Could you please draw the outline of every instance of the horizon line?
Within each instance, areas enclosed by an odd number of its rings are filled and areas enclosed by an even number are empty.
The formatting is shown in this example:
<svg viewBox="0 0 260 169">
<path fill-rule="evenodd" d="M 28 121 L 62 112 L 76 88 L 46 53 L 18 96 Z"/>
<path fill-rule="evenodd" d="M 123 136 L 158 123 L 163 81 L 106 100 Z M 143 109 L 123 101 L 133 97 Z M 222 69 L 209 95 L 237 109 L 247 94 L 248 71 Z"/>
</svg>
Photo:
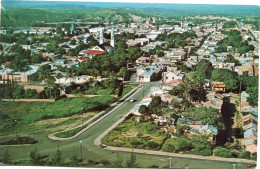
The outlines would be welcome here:
<svg viewBox="0 0 260 169">
<path fill-rule="evenodd" d="M 210 5 L 245 5 L 249 6 L 252 5 L 256 6 L 260 6 L 260 2 L 253 0 L 247 0 L 247 2 L 239 0 L 220 0 L 216 2 L 215 0 L 207 0 L 206 2 L 202 0 L 182 0 L 182 2 L 180 3 L 179 0 L 178 1 L 176 0 L 168 1 L 170 0 L 159 0 L 161 1 L 155 0 L 140 0 L 142 1 L 134 0 L 11 0 L 8 2 L 13 1 L 34 1 L 45 2 L 43 1 L 50 2 L 104 2 L 111 3 L 109 2 L 122 3 L 141 3 L 156 4 L 187 4 Z M 3 2 L 8 0 L 0 0 L 1 3 L 1 1 Z"/>
</svg>

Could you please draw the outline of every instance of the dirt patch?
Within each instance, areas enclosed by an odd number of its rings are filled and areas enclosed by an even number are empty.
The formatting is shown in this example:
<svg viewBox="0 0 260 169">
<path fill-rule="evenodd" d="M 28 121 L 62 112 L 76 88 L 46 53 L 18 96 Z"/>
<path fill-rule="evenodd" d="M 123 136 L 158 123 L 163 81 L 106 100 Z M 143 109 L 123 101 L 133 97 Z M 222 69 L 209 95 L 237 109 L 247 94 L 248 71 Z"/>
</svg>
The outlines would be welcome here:
<svg viewBox="0 0 260 169">
<path fill-rule="evenodd" d="M 54 132 L 63 130 L 74 127 L 82 123 L 81 115 L 74 115 L 70 117 L 59 118 L 55 119 L 42 120 L 35 123 L 35 127 L 36 126 L 39 128 L 43 128 L 48 132 Z M 95 115 L 96 113 L 93 112 L 83 113 L 83 121 L 85 121 Z"/>
<path fill-rule="evenodd" d="M 136 137 L 138 133 L 137 131 L 130 130 L 130 131 L 122 133 L 123 136 L 126 137 Z"/>
</svg>

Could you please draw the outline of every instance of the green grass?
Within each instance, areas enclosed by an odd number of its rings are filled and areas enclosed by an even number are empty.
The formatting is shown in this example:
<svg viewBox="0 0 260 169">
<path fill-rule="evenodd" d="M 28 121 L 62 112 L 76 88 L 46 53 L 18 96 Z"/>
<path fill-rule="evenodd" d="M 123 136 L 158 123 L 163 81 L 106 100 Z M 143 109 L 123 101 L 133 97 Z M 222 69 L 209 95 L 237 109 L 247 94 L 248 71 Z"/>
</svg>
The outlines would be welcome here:
<svg viewBox="0 0 260 169">
<path fill-rule="evenodd" d="M 127 86 L 125 87 L 124 88 L 124 89 L 122 93 L 122 96 L 124 96 L 131 91 L 134 87 L 132 86 Z"/>
<path fill-rule="evenodd" d="M 69 117 L 73 115 L 81 113 L 83 106 L 84 108 L 84 112 L 88 112 L 90 111 L 94 112 L 98 112 L 103 110 L 109 106 L 115 99 L 110 96 L 101 96 L 103 97 L 85 98 L 65 98 L 57 101 L 53 103 L 39 102 L 0 102 L 0 131 L 1 135 L 5 135 L 11 133 L 15 130 L 15 124 L 13 121 L 14 119 L 18 120 L 16 124 L 19 131 L 26 132 L 34 130 L 33 125 L 31 128 L 27 128 L 27 126 L 41 120 L 50 119 L 55 119 L 63 117 Z"/>
<path fill-rule="evenodd" d="M 84 127 L 79 127 L 75 129 L 66 131 L 64 132 L 59 133 L 55 134 L 56 137 L 63 138 L 68 138 L 73 136 L 86 127 L 88 126 L 82 126 Z"/>
<path fill-rule="evenodd" d="M 136 148 L 143 149 L 160 150 L 164 142 L 168 137 L 167 133 L 164 132 L 154 124 L 149 122 L 141 123 L 137 123 L 134 117 L 131 117 L 131 118 L 124 121 L 120 124 L 118 126 L 102 139 L 102 143 L 112 146 L 121 147 Z"/>
</svg>

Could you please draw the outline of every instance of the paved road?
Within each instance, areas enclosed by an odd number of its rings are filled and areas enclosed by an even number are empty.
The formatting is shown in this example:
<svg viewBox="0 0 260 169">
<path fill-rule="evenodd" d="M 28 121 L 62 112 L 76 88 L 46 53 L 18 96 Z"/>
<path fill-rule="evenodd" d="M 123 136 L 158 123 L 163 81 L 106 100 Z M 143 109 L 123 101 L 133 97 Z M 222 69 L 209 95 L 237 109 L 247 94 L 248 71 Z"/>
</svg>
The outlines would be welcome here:
<svg viewBox="0 0 260 169">
<path fill-rule="evenodd" d="M 94 145 L 94 140 L 107 129 L 111 126 L 122 117 L 138 103 L 142 98 L 143 92 L 141 92 L 135 96 L 136 102 L 134 103 L 129 102 L 121 107 L 113 113 L 105 118 L 99 123 L 88 130 L 81 135 L 76 138 L 71 140 L 59 141 L 52 140 L 47 137 L 49 133 L 42 131 L 35 132 L 30 134 L 30 136 L 35 138 L 40 141 L 36 145 L 39 152 L 43 155 L 50 155 L 50 158 L 52 158 L 58 145 L 62 151 L 63 158 L 70 158 L 76 153 L 80 157 L 80 141 L 82 141 L 82 146 L 83 152 L 82 156 L 84 161 L 90 160 L 96 160 L 98 161 L 108 159 L 106 160 L 111 160 L 116 158 L 117 151 L 106 150 L 99 148 Z M 188 164 L 190 169 L 194 168 L 207 169 L 209 168 L 214 169 L 232 169 L 234 164 L 227 162 L 219 162 L 207 160 L 199 160 L 183 158 L 173 157 L 172 160 L 172 166 L 180 168 Z M 136 154 L 137 160 L 140 166 L 147 167 L 152 165 L 156 165 L 162 167 L 169 167 L 169 157 L 167 156 L 154 155 L 142 154 Z M 19 146 L 14 148 L 12 147 L 8 147 L 12 159 L 17 160 L 28 160 L 30 152 L 34 149 L 34 146 Z M 144 89 L 144 95 L 148 95 L 150 88 L 155 85 L 158 85 L 158 82 L 148 83 L 148 86 Z M 126 152 L 119 152 L 120 158 L 125 160 L 129 158 L 130 153 Z M 238 163 L 236 169 L 244 169 L 247 165 Z M 0 160 L 4 153 L 4 149 L 0 146 Z"/>
</svg>

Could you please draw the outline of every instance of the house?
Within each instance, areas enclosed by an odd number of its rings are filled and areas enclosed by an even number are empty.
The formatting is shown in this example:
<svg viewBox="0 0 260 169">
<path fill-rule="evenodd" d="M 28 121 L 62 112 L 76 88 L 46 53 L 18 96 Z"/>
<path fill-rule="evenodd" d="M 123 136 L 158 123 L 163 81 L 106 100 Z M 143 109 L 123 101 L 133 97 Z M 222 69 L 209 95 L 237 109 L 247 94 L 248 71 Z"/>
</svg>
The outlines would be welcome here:
<svg viewBox="0 0 260 169">
<path fill-rule="evenodd" d="M 29 65 L 30 68 L 31 69 L 25 72 L 15 72 L 11 69 L 7 69 L 2 71 L 1 73 L 0 71 L 0 75 L 2 75 L 2 80 L 13 80 L 17 82 L 27 83 L 28 82 L 33 81 L 37 79 L 37 74 L 36 74 L 39 68 L 39 66 L 31 65 Z"/>
<path fill-rule="evenodd" d="M 178 131 L 176 126 L 172 125 L 171 124 L 169 128 L 168 126 L 168 132 L 175 133 L 179 132 Z"/>
<path fill-rule="evenodd" d="M 3 68 L 3 69 L 8 67 L 11 63 L 12 62 L 4 62 L 6 63 L 2 63 L 1 68 Z"/>
<path fill-rule="evenodd" d="M 142 57 L 144 56 L 141 57 L 136 60 L 136 64 L 146 64 L 149 59 L 149 57 Z"/>
<path fill-rule="evenodd" d="M 211 99 L 208 101 L 204 103 L 203 102 L 203 107 L 212 107 L 218 109 L 220 111 L 221 111 L 223 103 L 223 100 L 222 100 L 218 98 L 215 98 Z"/>
<path fill-rule="evenodd" d="M 251 153 L 256 153 L 257 151 L 257 145 L 256 144 L 252 144 L 254 145 L 245 146 L 245 151 L 249 151 Z"/>
<path fill-rule="evenodd" d="M 143 72 L 139 74 L 138 73 L 137 81 L 140 82 L 151 82 L 153 79 L 153 75 L 155 75 L 155 72 L 145 71 Z"/>
<path fill-rule="evenodd" d="M 150 95 L 153 96 L 160 96 L 164 94 L 164 91 L 159 87 L 154 87 L 150 89 Z"/>
<path fill-rule="evenodd" d="M 95 46 L 90 49 L 86 51 L 83 51 L 84 54 L 87 54 L 85 55 L 89 57 L 92 58 L 97 55 L 102 55 L 106 53 L 107 52 L 105 48 L 99 46 Z"/>
<path fill-rule="evenodd" d="M 223 92 L 227 91 L 226 90 L 226 84 L 225 86 L 224 82 L 213 82 L 211 83 L 212 91 Z"/>
<path fill-rule="evenodd" d="M 251 139 L 256 137 L 255 134 L 256 134 L 256 130 L 254 129 L 248 129 L 250 130 L 246 130 L 244 133 L 244 139 Z"/>
<path fill-rule="evenodd" d="M 166 91 L 170 91 L 171 90 L 175 87 L 174 86 L 173 84 L 162 84 L 162 90 Z"/>
<path fill-rule="evenodd" d="M 162 77 L 162 81 L 165 83 L 170 83 L 170 81 L 178 79 L 182 80 L 184 76 L 183 72 L 182 74 L 180 70 L 177 71 L 171 72 L 163 72 Z"/>
<path fill-rule="evenodd" d="M 198 130 L 200 133 L 204 132 L 209 133 L 213 133 L 215 135 L 219 134 L 218 133 L 218 129 L 215 127 L 211 125 L 207 125 L 209 124 L 205 125 Z"/>
</svg>

